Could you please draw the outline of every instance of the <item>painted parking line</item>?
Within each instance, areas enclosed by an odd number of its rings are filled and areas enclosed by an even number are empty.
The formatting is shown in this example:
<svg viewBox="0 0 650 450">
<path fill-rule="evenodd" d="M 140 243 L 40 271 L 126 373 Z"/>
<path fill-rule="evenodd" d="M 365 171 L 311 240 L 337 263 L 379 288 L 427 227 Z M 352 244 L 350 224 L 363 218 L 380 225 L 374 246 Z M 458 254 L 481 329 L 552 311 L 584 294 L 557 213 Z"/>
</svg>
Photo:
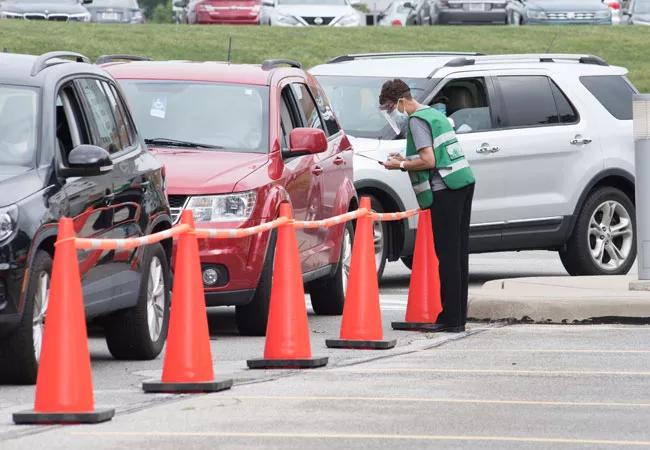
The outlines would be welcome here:
<svg viewBox="0 0 650 450">
<path fill-rule="evenodd" d="M 517 353 L 585 353 L 624 354 L 650 354 L 650 349 L 646 350 L 605 349 L 527 349 L 462 349 L 438 348 L 434 350 L 437 353 L 443 352 L 454 353 Z"/>
<path fill-rule="evenodd" d="M 149 438 L 153 437 L 166 438 L 211 437 L 271 438 L 292 439 L 316 439 L 321 440 L 325 439 L 342 440 L 385 440 L 402 441 L 406 440 L 435 441 L 507 442 L 524 443 L 561 444 L 604 445 L 633 446 L 650 446 L 650 441 L 614 440 L 567 438 L 555 437 L 557 438 L 505 436 L 454 435 L 402 434 L 345 433 L 301 433 L 279 432 L 221 432 L 217 431 L 185 432 L 157 431 L 130 432 L 72 431 L 67 434 L 74 436 L 103 437 L 122 437 Z"/>
<path fill-rule="evenodd" d="M 353 396 L 271 396 L 249 395 L 237 395 L 235 396 L 219 396 L 219 398 L 224 398 L 236 400 L 255 400 L 296 401 L 339 401 L 380 402 L 429 403 L 483 404 L 508 405 L 543 406 L 599 407 L 619 407 L 642 408 L 650 408 L 650 403 L 608 402 L 587 402 L 553 401 L 515 400 L 481 399 L 432 398 L 394 397 L 375 397 Z"/>
<path fill-rule="evenodd" d="M 333 369 L 328 371 L 310 372 L 314 374 L 321 373 L 341 372 L 356 373 L 420 373 L 471 374 L 510 375 L 559 375 L 582 376 L 633 376 L 650 377 L 650 372 L 646 371 L 591 371 L 569 370 L 532 370 L 488 369 L 426 368 L 405 367 L 401 368 L 391 367 L 393 368 L 348 368 L 347 367 Z"/>
</svg>

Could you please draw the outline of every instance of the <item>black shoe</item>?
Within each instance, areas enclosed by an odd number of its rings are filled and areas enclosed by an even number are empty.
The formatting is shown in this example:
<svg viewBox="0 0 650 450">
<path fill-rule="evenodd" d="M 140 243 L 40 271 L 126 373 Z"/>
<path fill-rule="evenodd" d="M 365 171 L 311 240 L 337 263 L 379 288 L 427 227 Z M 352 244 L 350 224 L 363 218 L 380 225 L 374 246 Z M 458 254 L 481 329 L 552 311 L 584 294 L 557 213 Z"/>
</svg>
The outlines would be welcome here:
<svg viewBox="0 0 650 450">
<path fill-rule="evenodd" d="M 464 332 L 466 331 L 465 326 L 466 325 L 461 325 L 459 326 L 447 326 L 441 331 L 452 333 L 459 333 Z"/>
</svg>

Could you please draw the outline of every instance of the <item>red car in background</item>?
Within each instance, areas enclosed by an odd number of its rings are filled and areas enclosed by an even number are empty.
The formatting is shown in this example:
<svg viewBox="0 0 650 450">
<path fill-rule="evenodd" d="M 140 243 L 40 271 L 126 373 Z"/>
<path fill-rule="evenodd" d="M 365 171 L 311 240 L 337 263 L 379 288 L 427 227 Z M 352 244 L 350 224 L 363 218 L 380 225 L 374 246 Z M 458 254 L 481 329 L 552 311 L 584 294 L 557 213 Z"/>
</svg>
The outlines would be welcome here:
<svg viewBox="0 0 650 450">
<path fill-rule="evenodd" d="M 294 61 L 266 61 L 261 65 L 243 65 L 209 62 L 145 62 L 109 63 L 102 66 L 120 82 L 128 99 L 136 122 L 147 143 L 166 166 L 168 195 L 175 221 L 183 209 L 191 209 L 198 227 L 217 228 L 249 227 L 277 218 L 280 202 L 291 202 L 296 220 L 320 220 L 357 209 L 357 200 L 353 183 L 352 148 L 317 81 Z M 199 244 L 207 306 L 236 305 L 237 324 L 242 335 L 263 335 L 266 329 L 275 246 L 275 231 L 241 239 L 201 240 Z M 351 222 L 326 229 L 296 230 L 304 281 L 316 314 L 342 314 L 354 230 Z"/>
<path fill-rule="evenodd" d="M 191 1 L 185 0 L 177 0 L 174 5 L 185 9 L 187 23 L 192 24 L 207 24 L 256 25 L 260 23 L 261 4 L 260 0 L 195 0 Z"/>
</svg>

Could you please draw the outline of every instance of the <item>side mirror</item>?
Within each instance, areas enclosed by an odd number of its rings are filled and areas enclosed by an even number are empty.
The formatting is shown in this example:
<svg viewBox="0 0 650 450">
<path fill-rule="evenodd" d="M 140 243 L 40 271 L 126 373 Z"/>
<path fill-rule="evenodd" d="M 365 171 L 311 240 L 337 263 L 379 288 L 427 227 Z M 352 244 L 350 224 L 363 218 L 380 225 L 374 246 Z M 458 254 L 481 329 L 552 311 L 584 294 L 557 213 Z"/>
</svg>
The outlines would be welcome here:
<svg viewBox="0 0 650 450">
<path fill-rule="evenodd" d="M 68 167 L 62 170 L 62 175 L 66 177 L 87 176 L 97 176 L 111 171 L 113 167 L 113 163 L 108 152 L 104 149 L 97 146 L 83 144 L 72 149 L 68 155 Z"/>
<path fill-rule="evenodd" d="M 262 5 L 266 7 L 271 7 L 272 9 L 275 5 L 275 1 L 273 0 L 262 0 Z"/>
<path fill-rule="evenodd" d="M 173 6 L 179 8 L 185 8 L 188 4 L 189 3 L 188 0 L 176 0 L 173 2 Z"/>
<path fill-rule="evenodd" d="M 328 147 L 327 138 L 323 130 L 312 128 L 296 128 L 291 131 L 289 138 L 289 147 L 288 156 L 298 156 L 321 153 L 326 151 Z"/>
</svg>

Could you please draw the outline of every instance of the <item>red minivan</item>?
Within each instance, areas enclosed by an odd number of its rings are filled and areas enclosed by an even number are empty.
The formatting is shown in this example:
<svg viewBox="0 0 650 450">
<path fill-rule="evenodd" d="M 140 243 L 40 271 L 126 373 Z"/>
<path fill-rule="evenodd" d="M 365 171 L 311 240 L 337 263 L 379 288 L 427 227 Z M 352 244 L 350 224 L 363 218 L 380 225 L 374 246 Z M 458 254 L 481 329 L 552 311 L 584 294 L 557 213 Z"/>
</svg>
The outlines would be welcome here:
<svg viewBox="0 0 650 450">
<path fill-rule="evenodd" d="M 261 4 L 259 0 L 204 0 L 189 4 L 194 10 L 189 12 L 188 19 L 189 23 L 194 24 L 228 24 L 235 25 L 239 24 L 246 25 L 256 25 L 260 23 Z"/>
<path fill-rule="evenodd" d="M 294 61 L 274 60 L 258 65 L 243 65 L 213 62 L 116 62 L 103 65 L 122 85 L 138 127 L 149 146 L 166 166 L 168 195 L 175 221 L 183 209 L 191 209 L 198 227 L 217 228 L 249 227 L 277 218 L 280 202 L 291 202 L 295 220 L 320 220 L 357 209 L 357 200 L 353 183 L 352 148 L 318 82 Z M 241 239 L 202 240 L 199 244 L 207 306 L 236 305 L 237 324 L 242 335 L 263 335 L 266 330 L 275 247 L 275 231 Z M 304 280 L 315 314 L 342 314 L 354 230 L 351 222 L 326 229 L 296 230 Z"/>
</svg>

